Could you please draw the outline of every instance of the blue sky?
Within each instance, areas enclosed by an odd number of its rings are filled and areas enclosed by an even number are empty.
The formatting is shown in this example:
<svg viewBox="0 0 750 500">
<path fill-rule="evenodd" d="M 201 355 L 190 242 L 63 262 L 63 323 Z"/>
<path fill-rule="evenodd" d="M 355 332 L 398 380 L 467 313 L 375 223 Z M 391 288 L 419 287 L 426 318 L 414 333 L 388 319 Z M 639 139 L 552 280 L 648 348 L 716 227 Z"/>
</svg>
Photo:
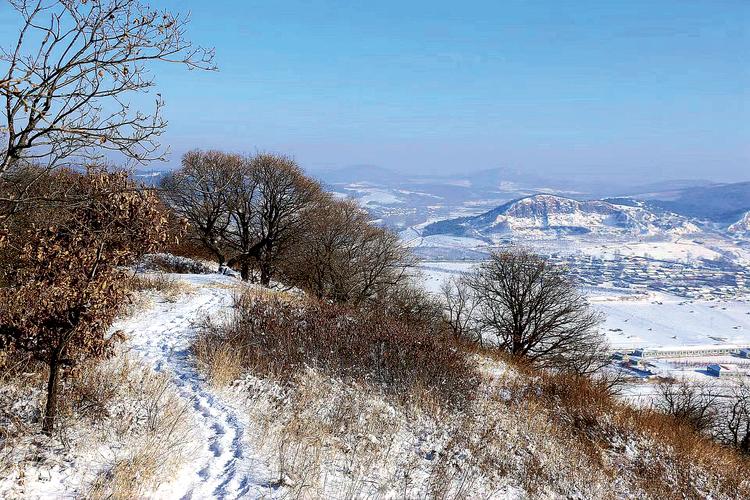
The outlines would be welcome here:
<svg viewBox="0 0 750 500">
<path fill-rule="evenodd" d="M 287 152 L 310 170 L 369 163 L 405 172 L 459 172 L 483 168 L 508 167 L 554 175 L 595 175 L 626 180 L 655 180 L 667 178 L 706 178 L 716 180 L 750 180 L 750 3 L 746 0 L 448 1 L 190 1 L 152 2 L 157 6 L 192 12 L 191 39 L 216 48 L 218 73 L 187 72 L 175 67 L 157 67 L 159 90 L 166 99 L 170 128 L 163 141 L 171 145 L 175 165 L 181 153 L 195 147 L 249 152 L 257 149 Z"/>
</svg>

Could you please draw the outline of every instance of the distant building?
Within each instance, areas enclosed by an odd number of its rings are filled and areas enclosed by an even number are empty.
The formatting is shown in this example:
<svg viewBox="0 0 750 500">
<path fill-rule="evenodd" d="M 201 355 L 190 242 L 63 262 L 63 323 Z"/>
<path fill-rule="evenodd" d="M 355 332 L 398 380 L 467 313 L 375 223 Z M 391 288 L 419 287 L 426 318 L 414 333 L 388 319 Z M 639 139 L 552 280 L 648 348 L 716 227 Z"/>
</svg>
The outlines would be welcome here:
<svg viewBox="0 0 750 500">
<path fill-rule="evenodd" d="M 745 372 L 739 371 L 737 365 L 731 364 L 709 364 L 707 367 L 707 373 L 714 376 L 719 377 L 728 377 L 743 376 Z"/>
<path fill-rule="evenodd" d="M 685 357 L 714 356 L 740 354 L 744 351 L 750 351 L 750 346 L 730 345 L 722 345 L 686 346 L 670 348 L 655 347 L 657 348 L 640 348 L 633 351 L 634 356 L 646 358 L 674 358 Z"/>
<path fill-rule="evenodd" d="M 707 370 L 708 374 L 713 376 L 720 377 L 722 368 L 721 369 L 721 365 L 717 364 L 710 364 L 707 366 Z"/>
<path fill-rule="evenodd" d="M 750 358 L 750 348 L 744 348 L 746 349 L 741 349 L 739 353 L 741 357 L 746 358 Z"/>
</svg>

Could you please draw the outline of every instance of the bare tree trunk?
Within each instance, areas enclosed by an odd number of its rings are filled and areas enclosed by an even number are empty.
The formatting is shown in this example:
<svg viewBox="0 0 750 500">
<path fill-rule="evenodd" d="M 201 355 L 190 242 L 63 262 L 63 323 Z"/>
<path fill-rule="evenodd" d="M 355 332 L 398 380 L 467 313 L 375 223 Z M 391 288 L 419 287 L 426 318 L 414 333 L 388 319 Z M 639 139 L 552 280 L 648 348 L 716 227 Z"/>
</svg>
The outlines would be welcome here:
<svg viewBox="0 0 750 500">
<path fill-rule="evenodd" d="M 261 272 L 260 281 L 261 285 L 267 287 L 270 285 L 271 275 L 271 267 L 270 263 L 265 261 L 261 261 L 260 268 Z"/>
<path fill-rule="evenodd" d="M 60 362 L 62 349 L 58 347 L 50 354 L 49 369 L 49 376 L 47 388 L 47 399 L 42 429 L 45 434 L 51 435 L 54 429 L 57 410 L 57 402 Z"/>
<path fill-rule="evenodd" d="M 241 265 L 241 269 L 240 271 L 242 280 L 244 281 L 248 281 L 250 277 L 250 267 L 247 261 L 243 261 Z"/>
</svg>

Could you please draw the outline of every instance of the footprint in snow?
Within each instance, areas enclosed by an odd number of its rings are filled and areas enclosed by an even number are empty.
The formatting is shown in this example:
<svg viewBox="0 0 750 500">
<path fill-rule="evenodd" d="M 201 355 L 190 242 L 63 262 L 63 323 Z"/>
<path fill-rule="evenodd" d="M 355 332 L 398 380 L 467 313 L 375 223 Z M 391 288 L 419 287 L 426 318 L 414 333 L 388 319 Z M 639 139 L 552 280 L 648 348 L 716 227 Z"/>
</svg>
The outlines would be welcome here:
<svg viewBox="0 0 750 500">
<path fill-rule="evenodd" d="M 216 438 L 211 444 L 209 448 L 212 453 L 213 453 L 215 457 L 218 457 L 222 455 L 223 451 L 223 450 L 220 444 Z"/>
</svg>

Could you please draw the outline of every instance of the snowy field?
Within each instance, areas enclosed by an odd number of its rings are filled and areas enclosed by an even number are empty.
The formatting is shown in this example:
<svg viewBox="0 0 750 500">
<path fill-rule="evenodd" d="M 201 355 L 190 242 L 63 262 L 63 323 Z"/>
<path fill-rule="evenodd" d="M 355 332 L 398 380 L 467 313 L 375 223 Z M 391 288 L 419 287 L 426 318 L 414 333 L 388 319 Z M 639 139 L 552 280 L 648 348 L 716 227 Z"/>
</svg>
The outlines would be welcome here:
<svg viewBox="0 0 750 500">
<path fill-rule="evenodd" d="M 674 347 L 710 344 L 746 344 L 750 347 L 750 302 L 737 300 L 733 301 L 722 301 L 688 300 L 662 293 L 635 294 L 631 295 L 609 294 L 600 288 L 590 295 L 590 301 L 595 308 L 606 315 L 604 326 L 610 342 L 614 348 L 657 347 Z"/>
<path fill-rule="evenodd" d="M 715 240 L 708 238 L 699 241 L 685 237 L 667 241 L 608 241 L 604 239 L 588 238 L 560 238 L 556 239 L 546 238 L 525 238 L 517 242 L 542 254 L 581 255 L 608 260 L 625 257 L 637 257 L 678 262 L 694 262 L 702 259 L 711 260 L 726 258 L 743 265 L 750 265 L 750 252 L 746 246 L 724 240 Z M 422 236 L 418 227 L 413 227 L 401 232 L 401 237 L 407 245 L 416 250 L 422 255 L 429 256 L 431 252 L 441 256 L 452 251 L 458 257 L 467 251 L 488 253 L 495 246 L 510 243 L 510 238 L 498 236 L 491 242 L 476 238 L 444 235 Z"/>
</svg>

